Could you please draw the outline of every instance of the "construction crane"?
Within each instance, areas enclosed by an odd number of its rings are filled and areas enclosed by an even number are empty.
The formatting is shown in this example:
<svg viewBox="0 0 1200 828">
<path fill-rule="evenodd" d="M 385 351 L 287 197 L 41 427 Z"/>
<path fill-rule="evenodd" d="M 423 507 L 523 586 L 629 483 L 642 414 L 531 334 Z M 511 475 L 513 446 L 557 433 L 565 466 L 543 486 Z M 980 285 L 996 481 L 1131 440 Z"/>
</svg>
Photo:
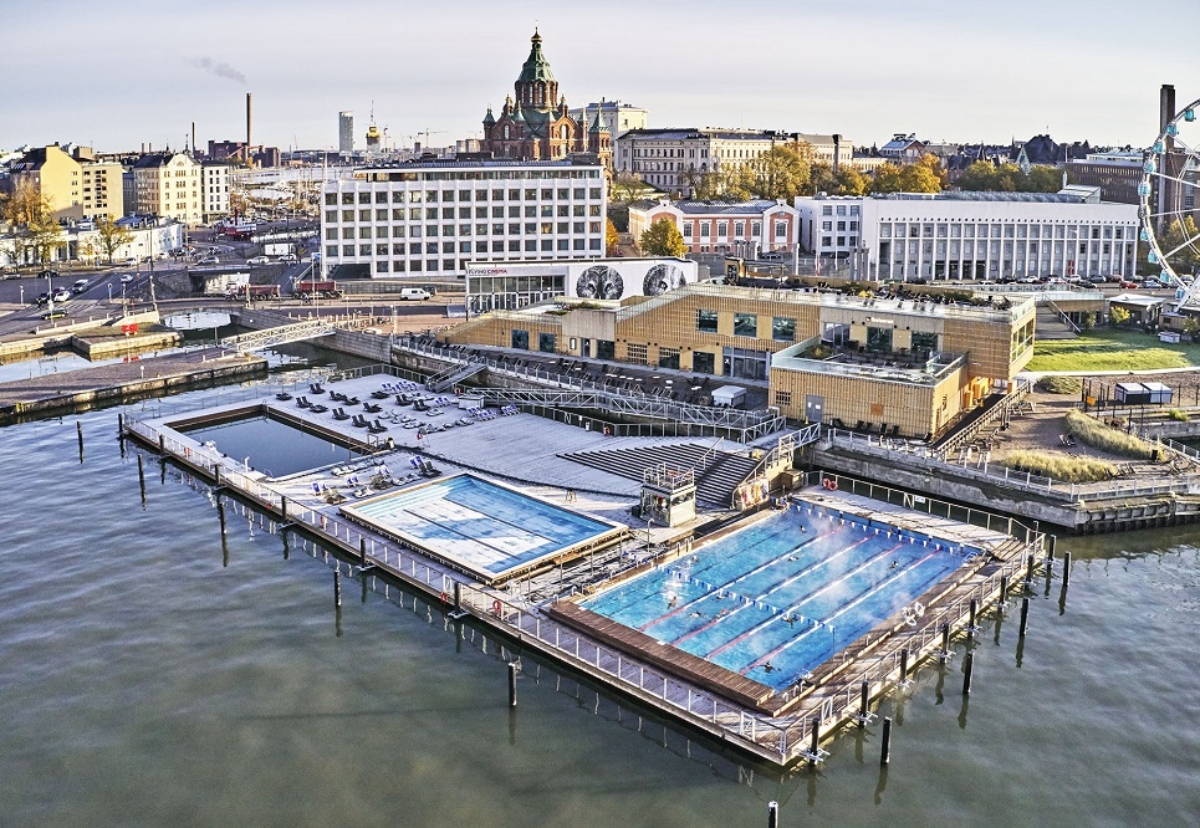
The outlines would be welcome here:
<svg viewBox="0 0 1200 828">
<path fill-rule="evenodd" d="M 425 140 L 423 143 L 423 147 L 428 147 L 429 139 L 432 134 L 438 134 L 445 133 L 447 130 L 431 130 L 427 128 L 426 130 L 417 132 L 416 137 L 425 136 Z"/>
</svg>

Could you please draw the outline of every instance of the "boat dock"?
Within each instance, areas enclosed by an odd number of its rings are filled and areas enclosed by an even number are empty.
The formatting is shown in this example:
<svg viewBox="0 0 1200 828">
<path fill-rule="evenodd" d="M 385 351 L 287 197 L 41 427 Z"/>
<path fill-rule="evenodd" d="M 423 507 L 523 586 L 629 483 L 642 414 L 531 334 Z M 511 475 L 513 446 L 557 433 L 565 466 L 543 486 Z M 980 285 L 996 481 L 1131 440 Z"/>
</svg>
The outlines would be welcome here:
<svg viewBox="0 0 1200 828">
<path fill-rule="evenodd" d="M 256 356 L 235 355 L 226 350 L 214 347 L 143 359 L 132 358 L 127 361 L 34 377 L 0 384 L 0 423 L 12 422 L 23 417 L 38 416 L 125 401 L 143 396 L 160 396 L 165 393 L 246 379 L 266 374 L 267 359 Z"/>
</svg>

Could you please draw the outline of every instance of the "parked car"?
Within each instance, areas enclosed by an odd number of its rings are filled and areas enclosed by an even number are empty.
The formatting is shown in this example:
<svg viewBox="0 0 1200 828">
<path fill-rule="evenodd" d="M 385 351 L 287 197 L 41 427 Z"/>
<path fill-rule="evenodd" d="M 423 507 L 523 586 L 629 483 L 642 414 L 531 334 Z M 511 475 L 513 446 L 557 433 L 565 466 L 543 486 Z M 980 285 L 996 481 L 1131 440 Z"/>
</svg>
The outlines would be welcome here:
<svg viewBox="0 0 1200 828">
<path fill-rule="evenodd" d="M 289 253 L 284 255 L 280 257 L 279 261 L 282 263 L 296 263 L 299 261 L 298 257 L 294 254 Z"/>
<path fill-rule="evenodd" d="M 760 260 L 764 261 L 782 262 L 784 257 L 782 253 L 777 251 L 770 251 L 760 254 Z"/>
<path fill-rule="evenodd" d="M 57 271 L 50 269 L 46 269 L 38 273 L 38 278 L 55 279 L 59 277 L 59 273 Z"/>
<path fill-rule="evenodd" d="M 214 265 L 219 264 L 219 258 L 216 256 L 208 256 L 201 258 L 198 262 L 198 264 L 203 265 Z"/>
<path fill-rule="evenodd" d="M 427 291 L 421 288 L 403 288 L 400 292 L 400 299 L 407 301 L 412 300 L 419 301 L 423 301 L 430 298 L 431 294 Z"/>
<path fill-rule="evenodd" d="M 266 265 L 270 263 L 270 259 L 266 256 L 260 255 L 247 259 L 247 265 Z"/>
<path fill-rule="evenodd" d="M 1141 287 L 1144 289 L 1157 289 L 1164 286 L 1157 280 L 1153 279 L 1147 279 L 1142 282 Z"/>
<path fill-rule="evenodd" d="M 1135 289 L 1139 287 L 1139 285 L 1136 281 L 1128 280 L 1120 280 L 1118 287 L 1122 289 Z"/>
</svg>

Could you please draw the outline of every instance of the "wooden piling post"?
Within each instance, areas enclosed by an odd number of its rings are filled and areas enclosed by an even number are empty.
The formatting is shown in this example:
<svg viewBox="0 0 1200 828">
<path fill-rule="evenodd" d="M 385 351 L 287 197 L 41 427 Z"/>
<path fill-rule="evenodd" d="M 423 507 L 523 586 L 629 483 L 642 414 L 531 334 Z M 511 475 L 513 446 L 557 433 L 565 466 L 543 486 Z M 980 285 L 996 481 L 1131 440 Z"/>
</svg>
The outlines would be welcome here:
<svg viewBox="0 0 1200 828">
<path fill-rule="evenodd" d="M 942 639 L 942 648 L 939 654 L 939 662 L 943 664 L 948 660 L 950 651 L 949 647 L 950 639 L 950 632 L 949 623 L 943 623 L 941 627 Z"/>
<path fill-rule="evenodd" d="M 861 683 L 860 702 L 859 727 L 864 727 L 866 722 L 868 713 L 869 691 L 869 681 L 864 679 Z"/>
<path fill-rule="evenodd" d="M 1032 583 L 1036 566 L 1035 557 L 1032 553 L 1028 555 L 1027 562 L 1027 566 L 1026 581 Z"/>
<path fill-rule="evenodd" d="M 965 656 L 963 687 L 963 696 L 969 696 L 971 691 L 971 686 L 973 667 L 973 651 L 968 651 Z"/>
<path fill-rule="evenodd" d="M 1026 596 L 1022 601 L 1019 629 L 1019 637 L 1025 637 L 1027 630 L 1029 607 L 1029 600 Z"/>
<path fill-rule="evenodd" d="M 455 582 L 454 587 L 454 604 L 455 610 L 462 611 L 462 582 Z"/>
<path fill-rule="evenodd" d="M 123 414 L 118 413 L 118 439 L 120 440 L 124 438 L 124 427 Z"/>
<path fill-rule="evenodd" d="M 217 499 L 217 506 L 220 525 L 220 532 L 222 536 L 226 536 L 226 515 L 224 501 L 219 496 Z"/>
<path fill-rule="evenodd" d="M 778 801 L 770 801 L 768 804 L 768 809 L 767 824 L 768 828 L 778 828 Z"/>
<path fill-rule="evenodd" d="M 287 496 L 281 496 L 281 502 L 280 506 L 281 512 L 281 518 L 285 523 L 287 520 Z"/>
<path fill-rule="evenodd" d="M 1065 589 L 1069 584 L 1070 573 L 1071 565 L 1071 554 L 1069 551 L 1064 553 L 1062 571 L 1062 585 Z"/>
<path fill-rule="evenodd" d="M 820 739 L 820 718 L 815 716 L 811 719 L 811 755 L 810 764 L 815 766 L 820 755 L 819 745 Z"/>
<path fill-rule="evenodd" d="M 881 753 L 881 760 L 880 762 L 882 766 L 888 766 L 890 759 L 890 746 L 892 723 L 891 717 L 884 717 L 883 722 Z"/>
<path fill-rule="evenodd" d="M 166 452 L 165 445 L 165 436 L 159 433 L 158 437 L 158 441 L 160 454 L 165 456 Z"/>
<path fill-rule="evenodd" d="M 517 705 L 517 662 L 509 662 L 507 666 L 508 674 L 508 685 L 509 707 L 514 709 Z"/>
<path fill-rule="evenodd" d="M 1000 576 L 999 597 L 999 602 L 1001 606 L 1005 605 L 1008 592 L 1009 579 L 1007 574 L 1005 574 Z"/>
<path fill-rule="evenodd" d="M 146 487 L 145 483 L 144 462 L 143 454 L 138 454 L 137 458 L 137 462 L 139 479 L 139 483 L 143 500 L 145 499 L 145 491 Z"/>
<path fill-rule="evenodd" d="M 360 563 L 365 566 L 367 562 L 366 539 L 360 535 Z"/>
<path fill-rule="evenodd" d="M 909 650 L 906 648 L 901 651 L 900 670 L 900 683 L 902 684 L 907 681 L 909 654 Z"/>
<path fill-rule="evenodd" d="M 969 604 L 969 612 L 968 635 L 973 637 L 976 630 L 976 624 L 978 603 L 976 598 L 971 598 Z"/>
<path fill-rule="evenodd" d="M 340 608 L 342 603 L 341 590 L 341 582 L 340 571 L 334 569 L 334 600 L 335 608 Z"/>
<path fill-rule="evenodd" d="M 84 441 L 81 421 L 76 421 L 77 429 L 77 435 L 79 455 L 82 463 L 84 451 Z"/>
</svg>

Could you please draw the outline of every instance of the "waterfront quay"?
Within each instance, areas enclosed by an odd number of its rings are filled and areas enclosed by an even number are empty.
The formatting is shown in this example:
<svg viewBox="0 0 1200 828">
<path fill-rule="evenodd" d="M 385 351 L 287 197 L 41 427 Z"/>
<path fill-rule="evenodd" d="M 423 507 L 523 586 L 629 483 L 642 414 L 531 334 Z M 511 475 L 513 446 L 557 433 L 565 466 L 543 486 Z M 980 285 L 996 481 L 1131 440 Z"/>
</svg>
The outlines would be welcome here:
<svg viewBox="0 0 1200 828">
<path fill-rule="evenodd" d="M 443 396 L 438 410 L 460 422 L 450 435 L 403 427 L 416 417 L 393 393 L 400 386 L 421 392 L 418 384 L 387 365 L 334 373 L 321 384 L 250 387 L 232 403 L 122 413 L 122 433 L 212 484 L 224 533 L 227 497 L 267 514 L 274 530 L 300 533 L 365 573 L 392 579 L 427 596 L 448 615 L 492 630 L 507 638 L 519 672 L 521 652 L 537 653 L 732 748 L 778 767 L 823 760 L 823 745 L 844 725 L 872 721 L 871 703 L 904 690 L 920 661 L 950 659 L 950 642 L 972 634 L 984 611 L 1001 611 L 1008 592 L 1051 566 L 1048 536 L 1016 521 L 934 500 L 902 503 L 903 493 L 879 489 L 884 498 L 868 499 L 814 471 L 798 488 L 758 509 L 673 528 L 631 522 L 628 509 L 638 502 L 638 484 L 561 456 L 618 442 L 627 449 L 668 445 L 667 438 L 613 438 L 521 413 L 482 410 L 471 397 Z M 711 664 L 673 644 L 606 621 L 579 603 L 617 586 L 687 566 L 722 536 L 767 523 L 785 511 L 804 524 L 812 539 L 853 533 L 852 547 L 876 542 L 883 551 L 873 555 L 888 581 L 887 561 L 902 547 L 918 557 L 959 556 L 951 574 L 892 608 L 865 634 L 838 644 L 824 662 L 775 684 Z M 222 454 L 219 430 L 210 441 L 192 430 L 248 417 L 271 420 L 348 448 L 347 459 L 272 476 L 254 467 L 253 458 Z M 519 511 L 480 515 L 455 496 L 421 501 L 439 485 L 475 486 L 477 479 L 492 480 L 494 502 Z M 596 532 L 569 538 L 541 555 L 508 562 L 513 543 L 525 551 L 566 521 L 596 522 Z M 774 630 L 795 616 L 773 617 L 765 594 L 745 604 L 750 612 L 756 603 Z M 338 411 L 371 411 L 374 429 L 365 429 Z M 483 516 L 509 522 L 500 533 L 474 529 Z M 703 627 L 718 629 L 724 614 L 712 614 Z M 708 590 L 733 595 L 741 581 Z M 769 566 L 787 567 L 793 556 L 779 555 Z"/>
<path fill-rule="evenodd" d="M 29 378 L 0 384 L 0 424 L 22 418 L 41 416 L 191 389 L 222 382 L 243 380 L 266 375 L 267 359 L 258 356 L 237 354 L 226 349 L 213 347 L 142 359 L 134 358 L 121 362 Z"/>
</svg>

